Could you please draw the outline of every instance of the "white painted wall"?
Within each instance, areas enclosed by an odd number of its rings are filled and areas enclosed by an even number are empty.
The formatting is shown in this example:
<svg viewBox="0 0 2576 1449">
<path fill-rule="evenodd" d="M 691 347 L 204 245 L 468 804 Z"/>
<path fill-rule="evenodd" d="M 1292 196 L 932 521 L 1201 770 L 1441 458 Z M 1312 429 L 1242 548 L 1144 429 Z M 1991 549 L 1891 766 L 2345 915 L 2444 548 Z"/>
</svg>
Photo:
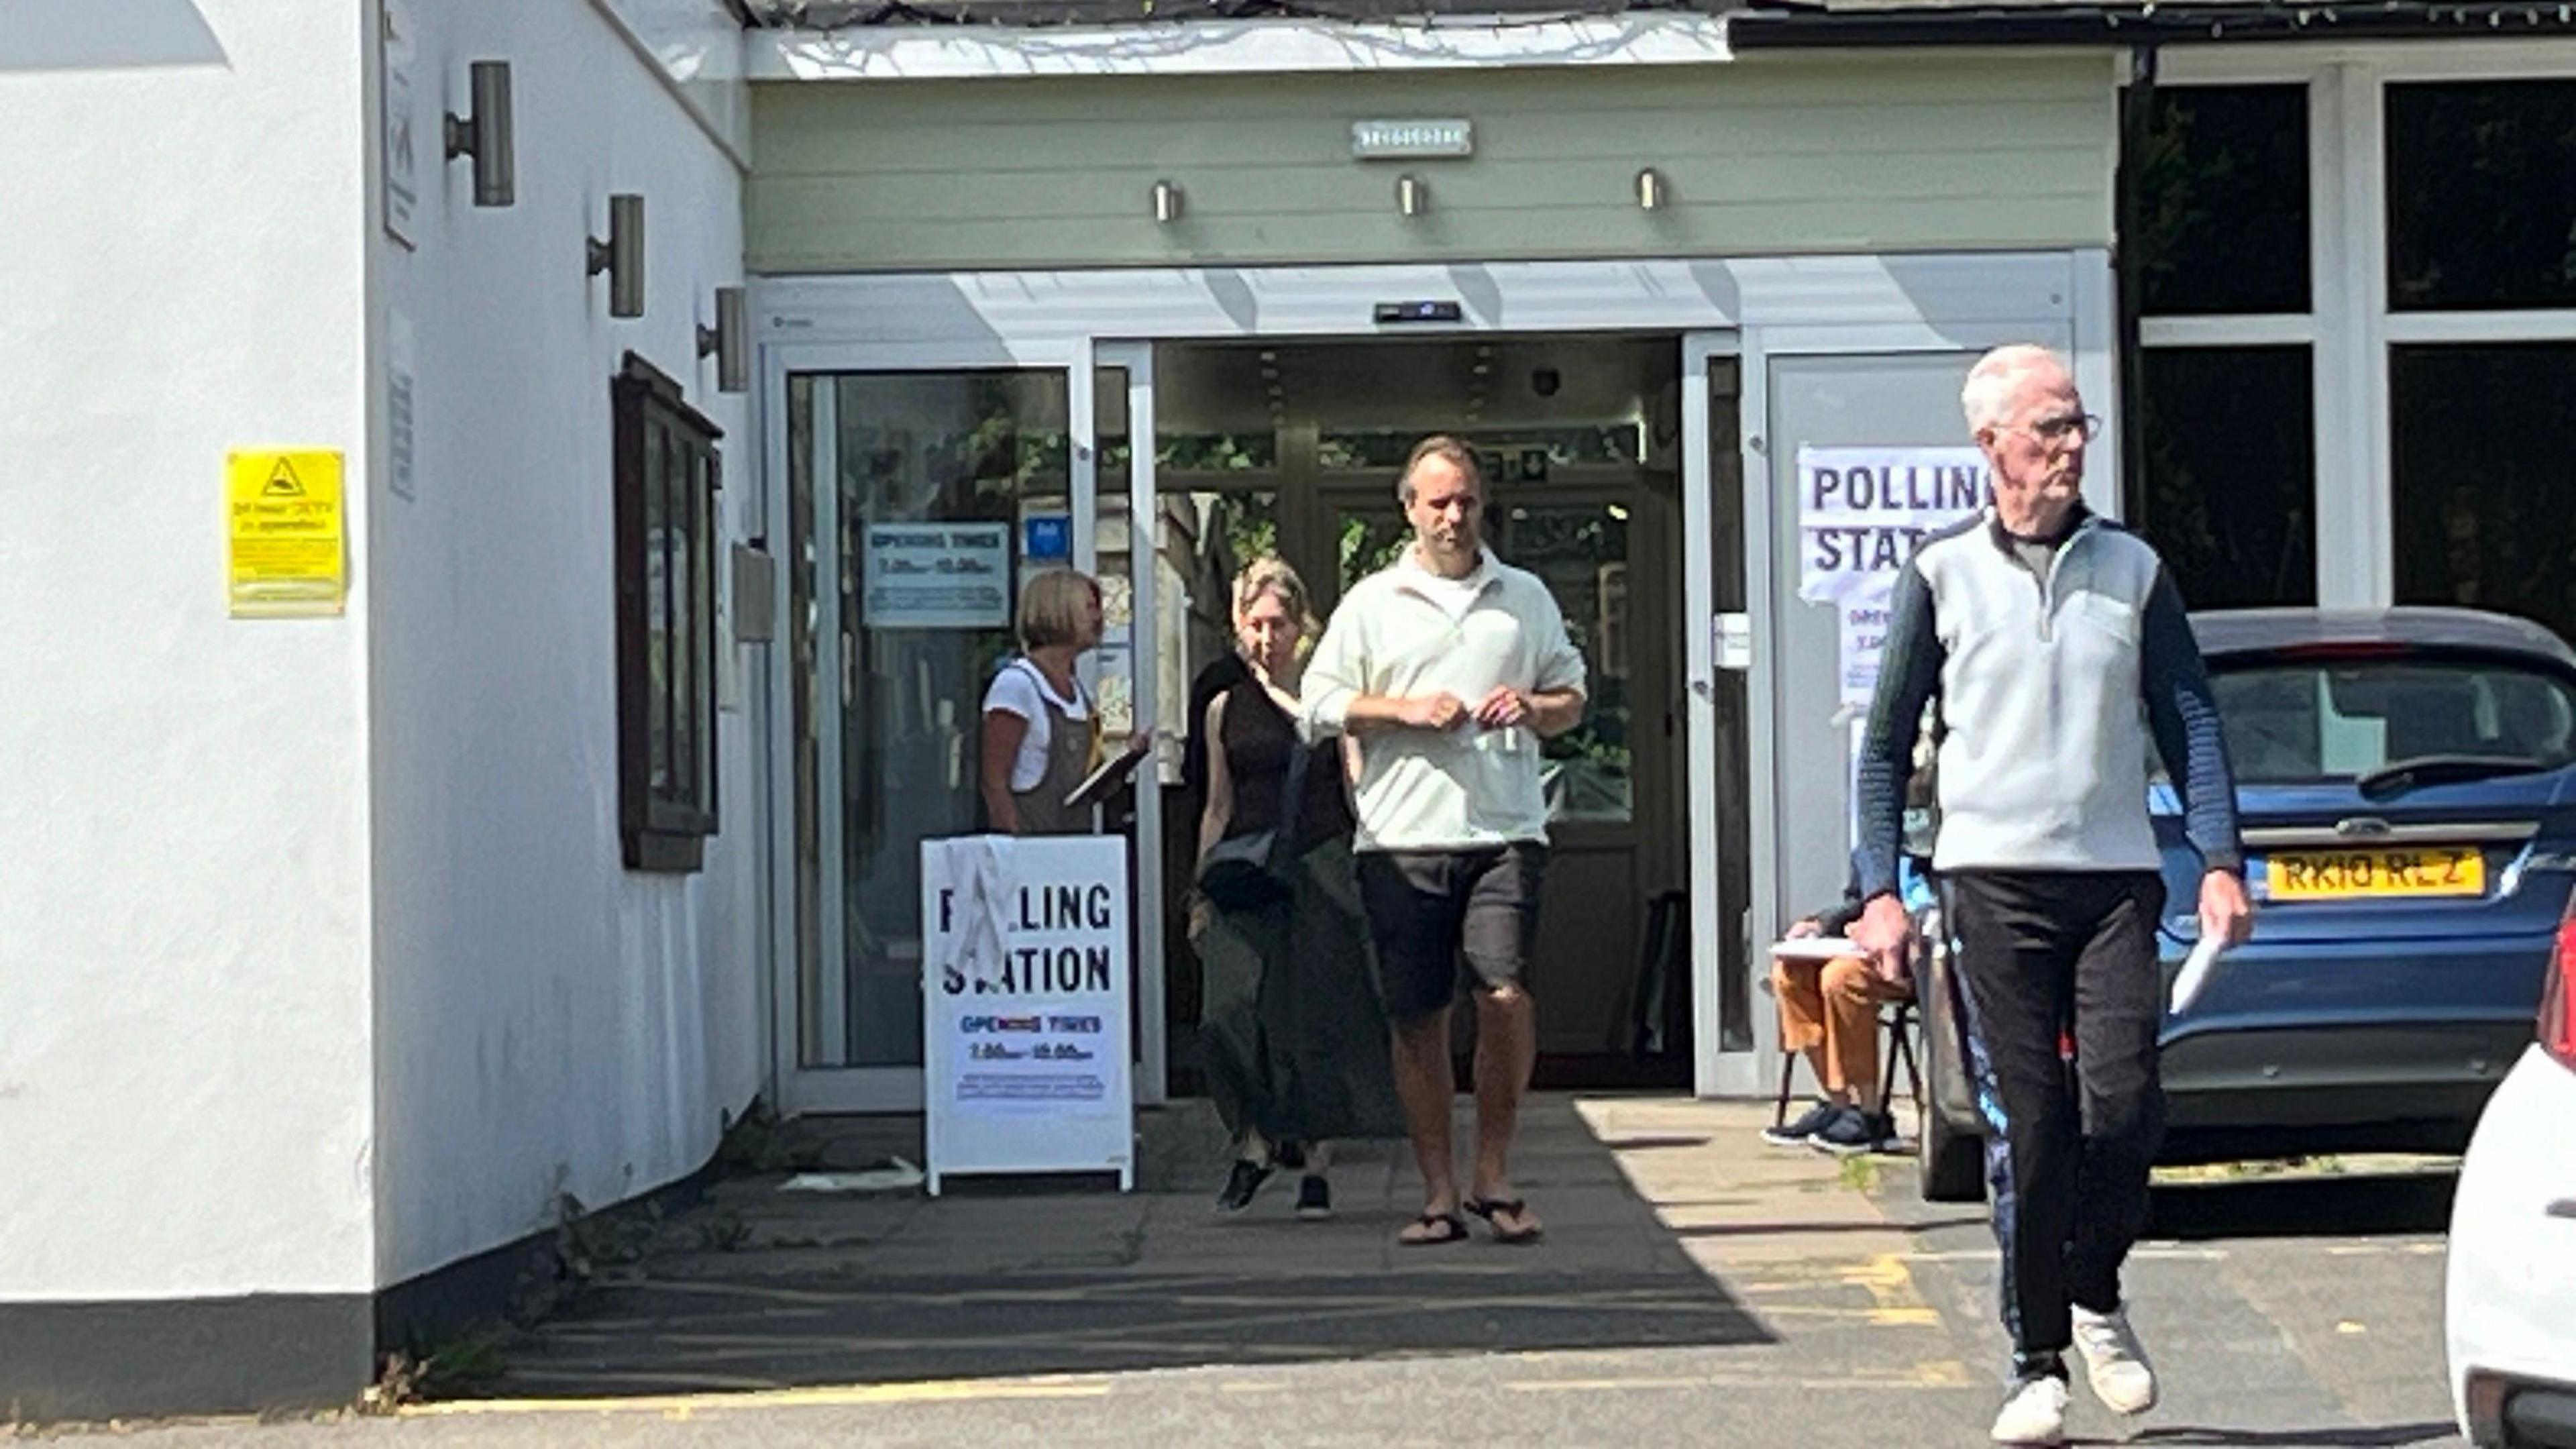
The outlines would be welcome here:
<svg viewBox="0 0 2576 1449">
<path fill-rule="evenodd" d="M 377 411 L 394 318 L 408 319 L 417 381 L 413 497 L 375 489 L 373 674 L 380 1282 L 393 1284 L 551 1225 L 562 1192 L 597 1207 L 687 1175 L 716 1147 L 721 1113 L 744 1106 L 760 1087 L 758 830 L 745 714 L 720 713 L 722 828 L 699 875 L 639 875 L 623 869 L 618 824 L 610 380 L 630 348 L 685 385 L 691 401 L 726 429 L 724 510 L 737 538 L 757 493 L 749 411 L 695 355 L 694 328 L 712 317 L 714 289 L 741 279 L 739 168 L 600 0 L 414 0 L 422 135 L 437 135 L 434 109 L 469 110 L 468 62 L 502 58 L 513 65 L 518 200 L 511 209 L 474 208 L 468 163 L 424 164 L 413 251 L 394 244 L 370 214 L 366 242 L 375 298 L 369 346 Z M 645 196 L 649 285 L 644 319 L 611 320 L 605 278 L 584 277 L 584 238 L 603 234 L 612 191 Z"/>
<path fill-rule="evenodd" d="M 346 451 L 353 531 L 369 516 L 361 365 L 363 167 L 357 6 L 252 0 L 141 0 L 108 18 L 94 4 L 29 0 L 0 19 L 0 422 L 10 458 L 0 488 L 0 944 L 0 1300 L 214 1297 L 250 1292 L 362 1292 L 373 1286 L 365 634 L 370 609 L 363 555 L 346 618 L 241 622 L 227 618 L 223 475 L 227 449 L 290 446 Z"/>
</svg>

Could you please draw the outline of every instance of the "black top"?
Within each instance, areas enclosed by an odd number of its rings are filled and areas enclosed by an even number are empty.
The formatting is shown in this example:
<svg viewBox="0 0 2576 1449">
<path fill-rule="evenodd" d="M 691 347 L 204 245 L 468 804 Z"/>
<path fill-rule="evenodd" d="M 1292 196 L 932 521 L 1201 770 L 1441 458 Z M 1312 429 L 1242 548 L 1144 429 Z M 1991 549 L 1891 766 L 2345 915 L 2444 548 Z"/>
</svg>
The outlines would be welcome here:
<svg viewBox="0 0 2576 1449">
<path fill-rule="evenodd" d="M 1248 675 L 1226 690 L 1220 741 L 1234 796 L 1227 832 L 1228 839 L 1277 828 L 1291 753 L 1300 746 L 1296 723 L 1259 682 Z M 1356 827 L 1343 777 L 1338 740 L 1329 739 L 1311 746 L 1304 781 L 1297 847 L 1300 853 L 1334 836 L 1349 836 Z"/>
<path fill-rule="evenodd" d="M 1203 804 L 1207 785 L 1207 759 L 1208 743 L 1202 726 L 1211 702 L 1251 676 L 1249 667 L 1239 654 L 1229 649 L 1202 669 L 1192 683 L 1187 705 L 1189 726 L 1183 752 L 1182 783 L 1191 801 Z"/>
</svg>

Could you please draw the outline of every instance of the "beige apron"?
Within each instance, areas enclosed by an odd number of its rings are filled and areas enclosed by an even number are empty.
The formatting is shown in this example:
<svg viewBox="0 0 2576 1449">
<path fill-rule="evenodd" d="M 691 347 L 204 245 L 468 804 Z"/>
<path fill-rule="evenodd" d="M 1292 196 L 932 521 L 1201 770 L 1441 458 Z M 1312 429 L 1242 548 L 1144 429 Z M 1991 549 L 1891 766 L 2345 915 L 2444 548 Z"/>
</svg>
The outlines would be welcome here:
<svg viewBox="0 0 2576 1449">
<path fill-rule="evenodd" d="M 1046 711 L 1050 732 L 1044 773 L 1028 791 L 1012 790 L 1019 821 L 1019 834 L 1029 836 L 1091 833 L 1093 814 L 1091 806 L 1072 807 L 1063 803 L 1096 766 L 1098 712 L 1076 682 L 1077 696 L 1084 699 L 1088 717 L 1073 719 L 1056 703 L 1053 690 L 1037 667 L 1023 660 L 1012 667 L 1025 668 L 1039 678 L 1041 704 Z"/>
</svg>

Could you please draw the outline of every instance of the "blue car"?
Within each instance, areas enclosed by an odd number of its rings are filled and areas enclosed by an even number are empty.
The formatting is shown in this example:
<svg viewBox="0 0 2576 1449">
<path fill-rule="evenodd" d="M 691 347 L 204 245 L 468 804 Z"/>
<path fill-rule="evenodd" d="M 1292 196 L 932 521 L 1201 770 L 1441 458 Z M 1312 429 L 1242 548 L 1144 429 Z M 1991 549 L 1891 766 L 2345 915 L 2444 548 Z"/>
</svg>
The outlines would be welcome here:
<svg viewBox="0 0 2576 1449">
<path fill-rule="evenodd" d="M 2462 1149 L 2488 1096 L 2529 1044 L 2543 980 L 2576 887 L 2576 652 L 2550 631 L 2524 620 L 2464 609 L 2404 607 L 2360 612 L 2287 609 L 2216 611 L 2193 616 L 2235 769 L 2256 925 L 2252 941 L 2222 956 L 2192 1000 L 2164 1023 L 2162 1062 L 2170 1125 L 2163 1161 L 2200 1161 L 2375 1150 L 2448 1152 Z M 1980 1129 L 1959 1064 L 1946 952 L 1935 945 L 1927 959 L 1925 1111 L 1918 1153 L 1926 1198 L 1963 1202 L 1983 1195 Z M 2199 861 L 2184 840 L 2178 798 L 2161 778 L 2149 785 L 2170 899 L 2161 934 L 2169 983 L 2195 940 Z"/>
</svg>

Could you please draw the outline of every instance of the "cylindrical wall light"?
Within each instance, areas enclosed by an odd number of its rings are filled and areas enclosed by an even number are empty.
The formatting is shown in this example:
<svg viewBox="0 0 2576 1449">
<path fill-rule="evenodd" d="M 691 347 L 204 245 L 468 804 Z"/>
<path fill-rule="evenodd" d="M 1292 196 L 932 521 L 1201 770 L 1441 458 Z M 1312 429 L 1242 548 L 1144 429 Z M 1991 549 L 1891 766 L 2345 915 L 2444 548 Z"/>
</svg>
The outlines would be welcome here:
<svg viewBox="0 0 2576 1449">
<path fill-rule="evenodd" d="M 1185 205 L 1184 194 L 1178 186 L 1167 180 L 1156 180 L 1151 189 L 1151 200 L 1154 219 L 1159 224 L 1170 225 L 1182 216 Z"/>
<path fill-rule="evenodd" d="M 715 325 L 697 327 L 697 349 L 700 357 L 714 355 L 717 359 L 717 385 L 720 392 L 741 393 L 748 389 L 748 348 L 746 291 L 740 286 L 717 287 L 715 294 Z"/>
<path fill-rule="evenodd" d="M 1395 190 L 1400 214 L 1407 217 L 1419 216 L 1428 209 L 1429 197 L 1427 184 L 1415 175 L 1408 173 L 1397 177 Z"/>
<path fill-rule="evenodd" d="M 621 193 L 610 196 L 610 222 L 608 239 L 588 238 L 587 269 L 590 275 L 609 274 L 610 315 L 620 318 L 640 318 L 645 311 L 644 230 L 644 199 L 638 194 Z"/>
<path fill-rule="evenodd" d="M 477 207 L 507 207 L 514 203 L 515 187 L 510 71 L 507 61 L 474 61 L 470 67 L 471 115 L 461 118 L 449 112 L 444 119 L 445 158 L 473 157 L 473 201 Z"/>
<path fill-rule="evenodd" d="M 1664 176 L 1655 168 L 1647 167 L 1637 173 L 1635 179 L 1635 193 L 1637 205 L 1643 210 L 1652 211 L 1663 209 L 1669 202 L 1669 185 Z"/>
</svg>

